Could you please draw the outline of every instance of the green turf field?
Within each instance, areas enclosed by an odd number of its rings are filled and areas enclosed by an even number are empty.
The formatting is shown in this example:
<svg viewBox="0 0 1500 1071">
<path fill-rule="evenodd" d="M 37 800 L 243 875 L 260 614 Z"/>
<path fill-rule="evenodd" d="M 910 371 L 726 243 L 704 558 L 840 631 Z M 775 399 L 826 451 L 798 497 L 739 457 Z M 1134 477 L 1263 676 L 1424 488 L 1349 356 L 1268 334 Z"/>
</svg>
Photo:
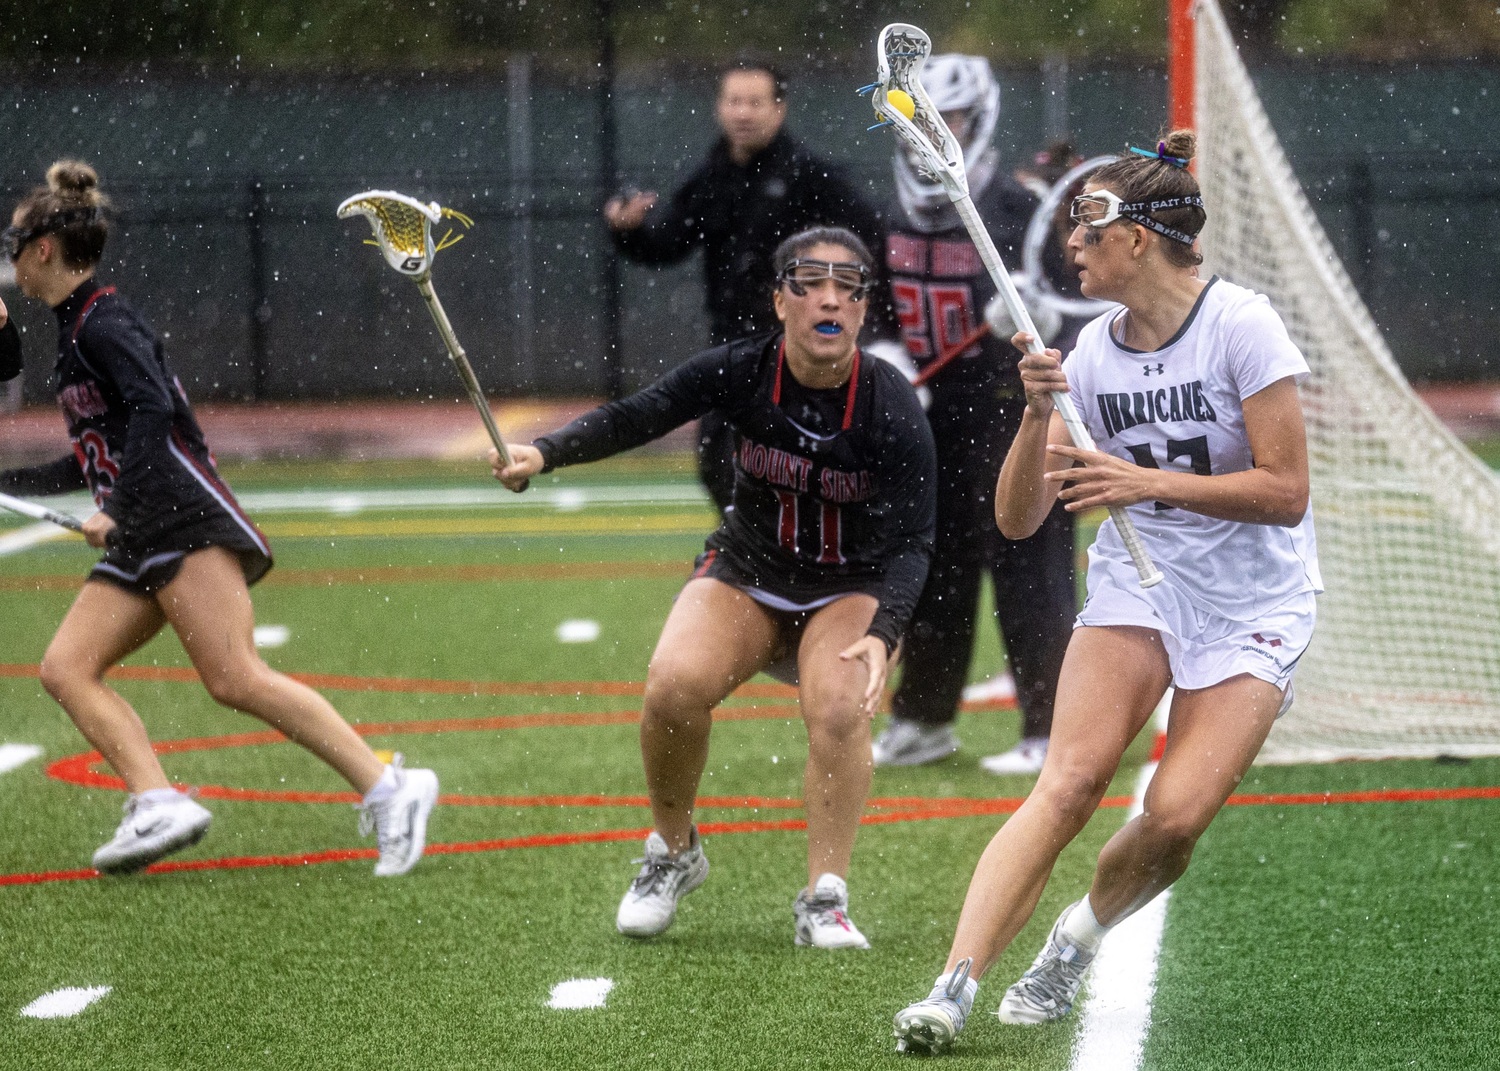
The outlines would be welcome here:
<svg viewBox="0 0 1500 1071">
<path fill-rule="evenodd" d="M 159 741 L 188 741 L 163 759 L 173 778 L 198 786 L 216 821 L 205 841 L 174 859 L 202 865 L 118 880 L 85 877 L 90 852 L 114 829 L 122 798 L 83 758 L 85 743 L 38 685 L 34 668 L 92 556 L 79 541 L 57 540 L 0 558 L 0 740 L 42 746 L 45 756 L 0 775 L 0 882 L 0 905 L 0 1068 L 854 1068 L 911 1066 L 889 1044 L 891 1014 L 926 991 L 942 962 L 974 860 L 1001 818 L 996 800 L 1024 796 L 1029 781 L 984 775 L 976 760 L 1015 741 L 1013 711 L 965 714 L 961 755 L 931 768 L 878 772 L 851 879 L 851 912 L 873 943 L 871 952 L 829 953 L 793 948 L 791 902 L 803 879 L 804 834 L 795 829 L 805 738 L 788 695 L 763 680 L 729 701 L 716 728 L 700 815 L 714 872 L 663 938 L 639 944 L 615 935 L 612 919 L 648 821 L 635 737 L 640 681 L 666 610 L 713 519 L 680 458 L 628 459 L 538 481 L 537 491 L 582 490 L 584 497 L 460 507 L 353 507 L 349 494 L 487 486 L 470 468 L 417 464 L 246 466 L 226 472 L 243 496 L 322 490 L 345 497 L 337 512 L 297 505 L 257 514 L 277 549 L 278 567 L 255 592 L 259 622 L 287 627 L 289 642 L 263 652 L 272 665 L 313 679 L 373 741 L 441 774 L 445 799 L 428 831 L 432 852 L 406 879 L 373 879 L 369 859 L 321 861 L 362 847 L 341 781 L 294 746 L 249 737 L 260 725 L 218 708 L 185 675 L 176 639 L 159 639 L 131 659 L 119 684 Z M 1152 1026 L 1145 1047 L 1145 1068 L 1472 1068 L 1495 1059 L 1496 866 L 1495 799 L 1384 801 L 1248 802 L 1221 815 L 1170 901 Z M 986 983 L 950 1068 L 1068 1068 L 1075 1024 L 1026 1031 L 1002 1026 L 990 1015 L 1004 985 L 1026 966 L 1059 909 L 1082 892 L 1095 853 L 1124 817 L 1107 807 L 1064 855 L 1035 920 Z M 1256 770 L 1242 790 L 1260 795 L 1500 785 L 1500 761 L 1456 765 L 1410 762 Z M 39 1020 L 18 1015 L 37 996 L 67 987 L 111 986 L 113 992 L 74 1018 Z M 554 984 L 592 977 L 614 981 L 603 1009 L 548 1008 Z M 564 620 L 598 621 L 596 641 L 561 644 L 556 629 Z M 972 674 L 978 680 L 1000 667 L 1000 649 L 986 629 Z M 1151 742 L 1140 740 L 1110 794 L 1127 796 Z M 626 502 L 592 503 L 593 489 L 612 490 Z"/>
</svg>

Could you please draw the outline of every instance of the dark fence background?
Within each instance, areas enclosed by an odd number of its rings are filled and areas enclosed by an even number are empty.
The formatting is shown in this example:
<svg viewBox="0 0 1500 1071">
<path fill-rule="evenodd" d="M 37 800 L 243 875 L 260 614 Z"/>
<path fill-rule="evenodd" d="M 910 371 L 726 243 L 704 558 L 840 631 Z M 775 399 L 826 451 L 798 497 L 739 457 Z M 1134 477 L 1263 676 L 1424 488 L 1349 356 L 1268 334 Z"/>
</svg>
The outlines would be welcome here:
<svg viewBox="0 0 1500 1071">
<path fill-rule="evenodd" d="M 120 284 L 165 336 L 174 365 L 195 398 L 267 400 L 453 396 L 457 386 L 414 287 L 364 244 L 367 224 L 333 217 L 338 201 L 365 188 L 392 188 L 453 206 L 475 218 L 473 232 L 438 258 L 434 284 L 491 395 L 598 395 L 636 387 L 694 352 L 706 335 L 697 261 L 662 271 L 615 264 L 597 209 L 607 194 L 626 185 L 669 192 L 701 159 L 714 134 L 711 77 L 661 79 L 626 73 L 606 95 L 600 85 L 543 73 L 522 57 L 486 78 L 432 82 L 419 78 L 256 82 L 213 77 L 49 78 L 0 86 L 0 192 L 9 206 L 60 155 L 93 161 L 116 202 L 119 225 L 101 274 Z M 1265 104 L 1310 197 L 1408 375 L 1417 380 L 1499 377 L 1500 138 L 1493 122 L 1500 68 L 1469 63 L 1434 67 L 1278 66 L 1256 74 Z M 1062 130 L 1086 153 L 1116 150 L 1127 137 L 1145 139 L 1160 125 L 1166 90 L 1159 69 L 1058 64 L 1004 71 L 1000 149 L 1017 164 Z M 865 132 L 871 113 L 853 91 L 867 71 L 826 69 L 794 80 L 789 129 L 845 167 L 882 203 L 890 197 L 889 135 Z M 8 288 L 2 292 L 29 337 L 25 397 L 45 401 L 54 333 L 48 312 Z"/>
</svg>

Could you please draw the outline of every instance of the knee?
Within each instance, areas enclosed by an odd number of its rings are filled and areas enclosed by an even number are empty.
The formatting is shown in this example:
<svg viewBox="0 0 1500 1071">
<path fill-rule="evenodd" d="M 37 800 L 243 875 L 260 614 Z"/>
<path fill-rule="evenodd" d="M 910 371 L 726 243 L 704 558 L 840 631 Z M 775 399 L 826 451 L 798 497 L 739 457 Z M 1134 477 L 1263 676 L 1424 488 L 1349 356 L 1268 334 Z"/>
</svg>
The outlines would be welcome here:
<svg viewBox="0 0 1500 1071">
<path fill-rule="evenodd" d="M 42 686 L 53 699 L 61 703 L 74 684 L 80 677 L 77 668 L 64 659 L 55 655 L 49 650 L 39 666 L 39 676 Z"/>
<path fill-rule="evenodd" d="M 1086 768 L 1064 766 L 1059 769 L 1045 769 L 1028 801 L 1045 808 L 1055 820 L 1081 828 L 1093 814 L 1108 788 L 1109 776 Z"/>
<path fill-rule="evenodd" d="M 234 662 L 209 668 L 199 667 L 199 674 L 207 691 L 216 702 L 228 708 L 243 711 L 253 710 L 256 706 L 256 700 L 263 689 L 268 668 L 257 659 L 250 662 Z"/>
<path fill-rule="evenodd" d="M 714 675 L 683 661 L 655 656 L 649 667 L 643 697 L 643 718 L 660 725 L 687 727 L 705 715 L 731 690 L 732 681 L 716 679 Z"/>
<path fill-rule="evenodd" d="M 870 720 L 861 709 L 861 694 L 851 689 L 826 692 L 804 687 L 801 696 L 801 707 L 808 734 L 810 748 L 815 751 L 826 749 L 843 751 L 861 737 L 868 737 Z"/>
</svg>

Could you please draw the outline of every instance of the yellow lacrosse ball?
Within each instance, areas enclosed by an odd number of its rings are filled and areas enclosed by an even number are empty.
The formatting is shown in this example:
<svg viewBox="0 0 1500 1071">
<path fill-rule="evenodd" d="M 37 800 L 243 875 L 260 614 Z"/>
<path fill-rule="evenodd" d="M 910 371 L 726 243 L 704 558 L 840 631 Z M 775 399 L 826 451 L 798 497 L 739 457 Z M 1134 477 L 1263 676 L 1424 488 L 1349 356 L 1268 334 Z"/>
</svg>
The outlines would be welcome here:
<svg viewBox="0 0 1500 1071">
<path fill-rule="evenodd" d="M 885 99 L 887 104 L 893 109 L 909 120 L 913 118 L 915 110 L 915 102 L 909 94 L 899 89 L 892 89 L 887 92 Z"/>
</svg>

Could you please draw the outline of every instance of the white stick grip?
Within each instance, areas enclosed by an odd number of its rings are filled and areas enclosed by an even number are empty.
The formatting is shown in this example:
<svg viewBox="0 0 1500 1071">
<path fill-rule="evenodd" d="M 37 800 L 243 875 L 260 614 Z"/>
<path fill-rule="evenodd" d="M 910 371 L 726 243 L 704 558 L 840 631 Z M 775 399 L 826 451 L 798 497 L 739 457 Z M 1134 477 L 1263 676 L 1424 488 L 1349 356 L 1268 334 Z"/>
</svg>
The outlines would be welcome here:
<svg viewBox="0 0 1500 1071">
<path fill-rule="evenodd" d="M 42 521 L 46 521 L 76 532 L 82 532 L 82 523 L 75 518 L 29 501 L 0 493 L 0 508 Z"/>
<path fill-rule="evenodd" d="M 1028 352 L 1039 353 L 1045 350 L 1033 321 L 1020 296 L 967 192 L 959 192 L 956 183 L 947 186 L 947 190 L 1010 314 L 1018 329 L 1031 336 Z M 1110 507 L 1109 512 L 1138 572 L 1141 586 L 1150 588 L 1164 578 L 1146 552 L 1133 523 L 1122 507 Z M 1076 448 L 1092 451 L 1098 449 L 1071 398 L 1067 393 L 1054 392 L 1050 396 Z"/>
</svg>

